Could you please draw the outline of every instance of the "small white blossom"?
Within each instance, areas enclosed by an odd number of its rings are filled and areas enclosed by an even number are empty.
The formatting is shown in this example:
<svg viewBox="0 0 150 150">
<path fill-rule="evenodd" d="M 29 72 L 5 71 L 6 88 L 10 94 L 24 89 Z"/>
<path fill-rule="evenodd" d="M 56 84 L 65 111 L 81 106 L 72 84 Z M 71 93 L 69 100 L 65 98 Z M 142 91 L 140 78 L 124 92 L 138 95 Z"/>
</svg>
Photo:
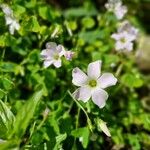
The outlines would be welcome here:
<svg viewBox="0 0 150 150">
<path fill-rule="evenodd" d="M 109 73 L 105 73 L 101 75 L 101 61 L 97 61 L 93 62 L 88 65 L 87 74 L 87 75 L 77 67 L 78 68 L 74 68 L 72 72 L 72 78 L 73 76 L 72 82 L 73 84 L 79 87 L 73 94 L 74 98 L 79 99 L 77 100 L 82 100 L 83 102 L 87 102 L 90 98 L 91 97 L 92 97 L 92 101 L 97 105 L 100 107 L 98 108 L 103 108 L 105 105 L 107 98 L 108 100 L 108 95 L 106 91 L 104 89 L 108 87 L 116 84 L 117 80 L 114 76 L 113 74 Z"/>
<path fill-rule="evenodd" d="M 118 20 L 122 19 L 127 12 L 127 7 L 123 5 L 122 6 L 122 1 L 120 0 L 108 0 L 108 3 L 105 4 L 105 8 L 106 7 L 108 11 L 113 12 L 116 16 Z"/>
<path fill-rule="evenodd" d="M 111 34 L 113 35 L 111 37 L 116 40 L 116 42 L 115 47 L 117 51 L 123 50 L 127 51 L 131 51 L 133 49 L 133 45 L 132 41 L 134 40 L 132 36 L 129 36 L 131 35 L 127 33 L 129 32 L 124 31 L 124 32 Z"/>
<path fill-rule="evenodd" d="M 6 25 L 10 26 L 9 27 L 9 31 L 11 34 L 15 34 L 14 33 L 15 30 L 19 30 L 20 29 L 20 25 L 13 15 L 13 11 L 9 8 L 11 7 L 9 7 L 5 4 L 1 4 L 0 7 L 1 7 L 3 12 L 4 12 L 5 15 Z"/>
<path fill-rule="evenodd" d="M 66 51 L 64 47 L 61 45 L 59 44 L 58 46 L 56 43 L 52 42 L 48 42 L 46 45 L 46 49 L 42 50 L 41 55 L 44 61 L 44 67 L 46 68 L 53 64 L 56 68 L 62 67 L 61 66 L 62 61 L 61 59 L 62 55 L 63 57 L 64 55 L 67 60 L 71 60 L 74 54 L 74 52 L 70 51 Z"/>
<path fill-rule="evenodd" d="M 125 22 L 122 22 L 118 29 L 118 32 L 113 34 L 112 35 L 111 37 L 116 40 L 116 42 L 115 47 L 117 51 L 123 50 L 124 51 L 132 51 L 133 49 L 133 42 L 137 37 L 138 33 L 138 29 L 134 28 L 136 27 L 131 26 L 131 24 L 127 21 L 123 21 Z"/>
<path fill-rule="evenodd" d="M 132 36 L 132 39 L 135 40 L 137 38 L 138 34 L 138 29 L 132 26 L 129 22 L 129 21 L 126 20 L 122 22 L 119 27 L 118 30 L 119 34 L 121 32 L 127 31 L 125 32 L 129 32 L 127 33 L 131 35 L 129 36 Z"/>
<path fill-rule="evenodd" d="M 56 68 L 62 67 L 61 66 L 61 58 L 64 54 L 64 47 L 61 45 L 56 45 L 56 43 L 52 42 L 50 42 L 46 44 L 46 49 L 42 50 L 41 55 L 43 57 L 44 61 L 44 67 L 46 68 L 53 64 Z"/>
</svg>

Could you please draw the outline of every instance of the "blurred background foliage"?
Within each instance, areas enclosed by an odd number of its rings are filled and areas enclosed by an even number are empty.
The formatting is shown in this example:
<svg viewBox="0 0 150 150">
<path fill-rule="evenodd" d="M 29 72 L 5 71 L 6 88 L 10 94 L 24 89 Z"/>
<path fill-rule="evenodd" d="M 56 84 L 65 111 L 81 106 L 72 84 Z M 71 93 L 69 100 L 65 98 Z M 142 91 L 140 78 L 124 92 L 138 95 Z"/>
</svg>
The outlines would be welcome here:
<svg viewBox="0 0 150 150">
<path fill-rule="evenodd" d="M 150 0 L 125 0 L 124 4 L 128 6 L 128 13 L 126 17 L 132 24 L 140 30 L 140 35 L 135 45 L 135 50 L 128 55 L 119 54 L 114 51 L 114 42 L 110 37 L 112 33 L 116 32 L 118 22 L 115 16 L 111 13 L 107 12 L 104 6 L 105 0 L 45 0 L 1 0 L 0 3 L 7 3 L 12 9 L 21 26 L 20 30 L 16 31 L 14 35 L 9 34 L 8 28 L 5 24 L 4 13 L 0 11 L 0 100 L 0 140 L 0 150 L 23 149 L 50 150 L 65 149 L 71 150 L 93 149 L 97 150 L 101 149 L 110 150 L 150 150 L 150 78 L 149 74 L 150 70 L 149 52 L 150 14 Z M 72 93 L 75 88 L 72 84 L 71 70 L 77 66 L 85 70 L 89 62 L 100 59 L 103 61 L 102 70 L 112 72 L 116 75 L 119 81 L 117 85 L 109 89 L 110 95 L 105 108 L 100 109 L 91 102 L 85 104 L 79 103 L 84 108 L 88 114 L 92 124 L 93 132 L 90 131 L 85 114 L 67 92 L 69 89 Z M 75 58 L 70 62 L 63 60 L 63 66 L 57 70 L 52 66 L 44 70 L 40 56 L 41 49 L 45 49 L 45 44 L 49 41 L 60 43 L 70 50 L 76 52 Z M 107 137 L 101 130 L 98 123 L 98 119 L 104 120 L 107 124 L 111 133 L 111 138 Z"/>
</svg>

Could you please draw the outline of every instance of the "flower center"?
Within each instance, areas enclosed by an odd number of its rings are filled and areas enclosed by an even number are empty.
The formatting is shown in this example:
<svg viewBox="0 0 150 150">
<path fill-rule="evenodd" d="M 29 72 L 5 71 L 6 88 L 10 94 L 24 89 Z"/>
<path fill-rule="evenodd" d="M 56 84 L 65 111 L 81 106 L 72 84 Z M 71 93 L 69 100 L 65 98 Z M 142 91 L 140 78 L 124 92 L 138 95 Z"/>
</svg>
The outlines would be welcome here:
<svg viewBox="0 0 150 150">
<path fill-rule="evenodd" d="M 57 54 L 55 54 L 54 57 L 55 60 L 58 60 L 59 59 L 59 55 Z"/>
<path fill-rule="evenodd" d="M 95 80 L 90 80 L 89 83 L 88 83 L 90 87 L 96 87 L 97 83 L 97 81 Z"/>
<path fill-rule="evenodd" d="M 125 38 L 121 38 L 120 40 L 123 44 L 124 43 L 126 42 Z"/>
</svg>

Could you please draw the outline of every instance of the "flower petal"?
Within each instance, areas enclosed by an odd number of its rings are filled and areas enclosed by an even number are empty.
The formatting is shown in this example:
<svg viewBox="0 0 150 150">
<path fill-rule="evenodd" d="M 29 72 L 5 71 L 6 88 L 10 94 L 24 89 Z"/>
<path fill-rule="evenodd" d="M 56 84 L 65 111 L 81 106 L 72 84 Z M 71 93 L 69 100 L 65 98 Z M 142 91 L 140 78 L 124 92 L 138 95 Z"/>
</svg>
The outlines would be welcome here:
<svg viewBox="0 0 150 150">
<path fill-rule="evenodd" d="M 57 59 L 59 60 L 55 60 L 53 63 L 56 68 L 62 67 L 61 66 L 61 59 Z"/>
<path fill-rule="evenodd" d="M 125 50 L 132 51 L 133 49 L 133 44 L 134 43 L 130 42 L 128 43 L 127 43 L 125 48 L 127 49 Z"/>
<path fill-rule="evenodd" d="M 45 61 L 44 62 L 44 68 L 46 68 L 50 66 L 52 63 L 53 65 L 53 61 L 51 60 L 47 60 Z"/>
<path fill-rule="evenodd" d="M 85 85 L 88 79 L 87 75 L 81 70 L 77 67 L 73 69 L 72 74 L 73 80 L 72 78 L 72 83 L 77 86 L 81 86 Z"/>
<path fill-rule="evenodd" d="M 115 33 L 111 35 L 111 39 L 112 38 L 116 40 L 119 40 L 120 38 L 120 34 L 117 34 Z"/>
<path fill-rule="evenodd" d="M 107 87 L 115 85 L 117 82 L 117 78 L 115 78 L 113 74 L 109 73 L 104 73 L 98 80 L 99 83 L 101 88 L 107 88 Z"/>
<path fill-rule="evenodd" d="M 65 54 L 64 55 L 67 60 L 72 60 L 73 56 L 74 56 L 75 52 L 71 51 L 65 51 Z"/>
<path fill-rule="evenodd" d="M 46 49 L 54 49 L 52 50 L 56 49 L 57 44 L 54 42 L 50 42 L 46 43 Z"/>
<path fill-rule="evenodd" d="M 127 43 L 122 43 L 121 41 L 117 41 L 115 45 L 115 47 L 117 51 L 122 50 L 124 50 L 126 46 Z"/>
<path fill-rule="evenodd" d="M 13 24 L 10 24 L 9 29 L 10 34 L 12 34 L 13 36 L 15 29 L 15 28 Z"/>
<path fill-rule="evenodd" d="M 96 79 L 100 76 L 101 70 L 101 63 L 103 63 L 99 60 L 94 62 L 93 62 L 88 65 L 88 68 L 87 73 L 90 78 Z"/>
<path fill-rule="evenodd" d="M 56 50 L 60 57 L 64 55 L 65 53 L 65 49 L 63 45 L 58 45 L 56 49 Z"/>
<path fill-rule="evenodd" d="M 49 50 L 45 49 L 41 51 L 40 55 L 43 56 L 47 56 L 48 55 L 48 51 Z"/>
<path fill-rule="evenodd" d="M 91 95 L 91 89 L 88 87 L 84 86 L 79 88 L 73 93 L 73 97 L 78 100 L 83 100 L 81 101 L 86 102 L 90 99 Z"/>
<path fill-rule="evenodd" d="M 41 50 L 43 51 L 39 54 L 41 55 L 43 59 L 52 59 L 54 54 L 54 51 L 47 49 L 43 49 L 45 50 Z"/>
<path fill-rule="evenodd" d="M 97 89 L 99 90 L 94 91 L 92 95 L 92 100 L 95 104 L 99 106 L 99 108 L 103 108 L 105 105 L 107 98 L 108 100 L 108 96 L 107 92 L 102 89 Z"/>
</svg>

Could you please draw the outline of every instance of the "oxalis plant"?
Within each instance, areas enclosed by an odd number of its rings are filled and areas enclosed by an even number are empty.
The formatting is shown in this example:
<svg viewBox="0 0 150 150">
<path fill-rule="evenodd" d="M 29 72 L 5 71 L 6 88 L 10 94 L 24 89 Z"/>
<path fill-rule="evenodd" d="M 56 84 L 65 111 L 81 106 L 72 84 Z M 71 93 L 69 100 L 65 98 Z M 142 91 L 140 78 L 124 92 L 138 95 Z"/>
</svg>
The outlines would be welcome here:
<svg viewBox="0 0 150 150">
<path fill-rule="evenodd" d="M 119 150 L 123 149 L 128 150 L 139 150 L 143 149 L 148 150 L 150 147 L 150 119 L 149 108 L 146 100 L 148 85 L 148 80 L 144 74 L 140 71 L 136 63 L 136 53 L 140 46 L 141 37 L 143 33 L 139 21 L 135 16 L 136 8 L 133 11 L 132 7 L 141 3 L 134 0 L 131 6 L 129 1 L 113 0 L 109 0 L 104 3 L 97 1 L 67 1 L 21 0 L 6 1 L 0 0 L 0 105 L 0 150 L 80 150 L 84 149 L 91 150 L 110 149 Z M 146 89 L 144 95 L 142 89 Z"/>
</svg>

